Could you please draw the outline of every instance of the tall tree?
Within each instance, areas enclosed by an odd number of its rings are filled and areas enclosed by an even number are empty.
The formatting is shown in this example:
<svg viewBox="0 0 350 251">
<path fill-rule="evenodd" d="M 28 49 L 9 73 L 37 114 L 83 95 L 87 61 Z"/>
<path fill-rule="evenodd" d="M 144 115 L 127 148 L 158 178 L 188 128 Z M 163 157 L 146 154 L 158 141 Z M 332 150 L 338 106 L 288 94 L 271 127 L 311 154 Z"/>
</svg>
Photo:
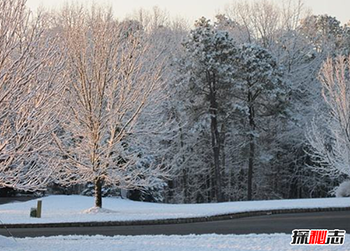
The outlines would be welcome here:
<svg viewBox="0 0 350 251">
<path fill-rule="evenodd" d="M 268 187 L 277 180 L 278 189 L 273 188 L 265 192 L 268 196 L 285 197 L 306 197 L 320 190 L 318 186 L 320 177 L 316 173 L 312 174 L 306 167 L 310 159 L 308 155 L 304 150 L 308 145 L 305 130 L 306 126 L 319 109 L 323 109 L 321 90 L 317 80 L 317 74 L 324 59 L 339 49 L 346 50 L 344 46 L 345 40 L 338 36 L 342 34 L 338 20 L 328 16 L 310 16 L 310 12 L 304 7 L 303 1 L 282 1 L 277 4 L 270 1 L 255 1 L 248 3 L 232 3 L 225 11 L 228 17 L 238 23 L 234 25 L 245 35 L 237 37 L 247 39 L 242 42 L 254 42 L 267 49 L 275 57 L 278 64 L 284 68 L 285 77 L 291 90 L 289 97 L 290 102 L 286 110 L 288 116 L 282 121 L 278 120 L 278 123 L 271 123 L 269 127 L 277 129 L 276 134 L 271 134 L 269 140 L 274 140 L 268 144 L 275 150 L 269 152 L 275 152 L 265 164 L 271 178 L 267 179 L 265 185 L 260 184 L 260 186 Z M 237 33 L 237 29 L 229 29 L 232 25 L 227 28 L 233 34 Z M 258 166 L 264 166 L 263 162 Z"/>
<path fill-rule="evenodd" d="M 142 113 L 149 104 L 156 105 L 158 100 L 162 97 L 163 82 L 161 78 L 162 64 L 159 55 L 155 55 L 141 26 L 136 22 L 126 22 L 119 24 L 113 19 L 111 9 L 92 8 L 90 12 L 82 8 L 67 7 L 61 14 L 62 34 L 68 55 L 68 65 L 66 69 L 68 78 L 65 95 L 66 117 L 62 125 L 64 133 L 56 134 L 56 142 L 62 156 L 61 167 L 56 173 L 57 182 L 66 185 L 77 183 L 95 182 L 95 207 L 102 207 L 102 198 L 101 190 L 104 185 L 111 185 L 125 189 L 142 189 L 153 186 L 159 179 L 169 174 L 164 166 L 151 163 L 140 163 L 141 154 L 139 146 L 143 146 L 137 134 L 138 122 Z M 147 134 L 147 130 L 143 130 L 142 134 Z"/>
<path fill-rule="evenodd" d="M 240 49 L 236 64 L 237 70 L 237 74 L 235 80 L 234 90 L 232 95 L 240 101 L 234 105 L 241 113 L 245 113 L 247 121 L 247 139 L 249 143 L 248 164 L 248 193 L 247 198 L 251 201 L 253 193 L 252 188 L 255 156 L 256 154 L 256 140 L 260 131 L 264 130 L 264 120 L 261 119 L 262 117 L 267 118 L 282 112 L 284 108 L 288 90 L 283 80 L 283 72 L 269 52 L 259 46 L 250 44 L 244 44 Z"/>
<path fill-rule="evenodd" d="M 314 162 L 313 169 L 322 174 L 337 179 L 344 175 L 348 177 L 350 176 L 349 160 L 350 150 L 350 87 L 350 77 L 349 73 L 350 67 L 350 58 L 340 56 L 334 60 L 330 58 L 323 64 L 319 77 L 323 92 L 323 96 L 328 108 L 325 112 L 320 114 L 314 120 L 309 131 L 308 139 L 312 149 L 310 153 Z"/>
<path fill-rule="evenodd" d="M 182 98 L 188 99 L 186 102 L 188 111 L 199 120 L 204 119 L 209 125 L 211 144 L 214 180 L 214 193 L 217 201 L 223 201 L 222 186 L 222 166 L 221 162 L 222 154 L 221 150 L 222 142 L 221 126 L 223 121 L 220 117 L 223 112 L 224 106 L 223 99 L 225 91 L 230 86 L 233 74 L 232 60 L 235 56 L 237 50 L 233 43 L 232 39 L 229 38 L 228 33 L 217 30 L 206 18 L 200 18 L 195 25 L 195 29 L 190 32 L 189 38 L 184 44 L 186 51 L 185 59 L 182 60 L 181 71 L 183 76 L 181 80 L 181 85 L 186 85 L 182 94 Z"/>
<path fill-rule="evenodd" d="M 62 91 L 62 81 L 63 51 L 58 45 L 56 36 L 54 31 L 50 30 L 44 12 L 34 16 L 26 9 L 24 0 L 11 0 L 9 1 L 0 1 L 0 123 L 0 187 L 10 187 L 22 190 L 36 190 L 45 188 L 50 179 L 51 170 L 56 166 L 50 155 L 50 145 L 52 141 L 51 133 L 56 127 L 59 104 Z"/>
</svg>

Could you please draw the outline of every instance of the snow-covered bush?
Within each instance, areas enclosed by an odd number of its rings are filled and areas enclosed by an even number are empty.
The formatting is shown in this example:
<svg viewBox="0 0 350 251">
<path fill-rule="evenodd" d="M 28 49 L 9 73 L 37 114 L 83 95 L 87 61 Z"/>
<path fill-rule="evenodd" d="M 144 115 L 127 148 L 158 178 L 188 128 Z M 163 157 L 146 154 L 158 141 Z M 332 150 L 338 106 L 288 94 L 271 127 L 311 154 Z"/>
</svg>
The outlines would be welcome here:
<svg viewBox="0 0 350 251">
<path fill-rule="evenodd" d="M 340 187 L 337 187 L 335 193 L 337 198 L 338 197 L 350 197 L 350 180 L 347 180 L 343 182 L 338 186 Z"/>
</svg>

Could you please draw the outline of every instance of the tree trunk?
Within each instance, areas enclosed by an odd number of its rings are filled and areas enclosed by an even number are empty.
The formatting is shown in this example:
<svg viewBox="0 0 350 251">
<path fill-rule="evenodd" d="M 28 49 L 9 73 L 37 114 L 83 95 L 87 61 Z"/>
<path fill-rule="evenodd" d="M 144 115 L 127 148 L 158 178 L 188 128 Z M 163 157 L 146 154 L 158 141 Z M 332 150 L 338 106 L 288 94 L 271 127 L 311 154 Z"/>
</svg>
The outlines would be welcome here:
<svg viewBox="0 0 350 251">
<path fill-rule="evenodd" d="M 212 191 L 212 187 L 211 189 L 212 184 L 211 180 L 211 176 L 210 174 L 206 176 L 206 180 L 207 196 L 207 201 L 209 204 L 212 200 L 212 195 L 211 197 Z M 211 169 L 210 170 L 211 172 Z"/>
<path fill-rule="evenodd" d="M 225 125 L 227 123 L 223 122 L 221 126 L 221 130 L 220 135 L 221 133 L 220 140 L 221 149 L 222 163 L 221 171 L 222 183 L 222 187 L 227 187 L 228 180 L 230 180 L 230 178 L 227 179 L 226 167 L 226 163 L 225 146 L 225 130 L 226 132 Z M 226 201 L 229 196 L 226 195 L 225 190 L 222 193 L 222 201 Z M 227 194 L 228 194 L 231 192 L 229 191 Z"/>
<path fill-rule="evenodd" d="M 183 199 L 183 203 L 185 203 L 185 204 L 189 202 L 188 181 L 188 177 L 186 165 L 182 167 L 183 181 L 183 194 L 184 198 Z M 178 125 L 180 126 L 180 146 L 182 150 L 184 147 L 184 141 L 183 132 L 181 126 L 182 125 Z M 182 163 L 186 162 L 185 161 L 185 157 L 183 154 L 182 159 Z"/>
<path fill-rule="evenodd" d="M 248 175 L 248 200 L 252 200 L 252 189 L 253 171 L 254 163 L 255 149 L 254 136 L 251 135 L 250 138 L 249 148 L 249 152 Z"/>
<path fill-rule="evenodd" d="M 218 106 L 216 98 L 216 84 L 215 75 L 214 73 L 212 77 L 210 73 L 208 73 L 209 84 L 210 90 L 209 96 L 210 102 L 211 125 L 212 150 L 213 149 L 214 164 L 215 192 L 216 198 L 218 202 L 222 202 L 222 182 L 221 178 L 220 157 L 220 133 L 219 135 L 217 116 L 218 110 Z"/>
<path fill-rule="evenodd" d="M 248 191 L 247 198 L 248 200 L 252 200 L 252 191 L 253 171 L 254 167 L 255 149 L 255 138 L 254 133 L 253 135 L 255 129 L 254 114 L 254 107 L 252 103 L 253 102 L 252 97 L 252 93 L 248 92 L 249 113 L 249 124 L 250 128 L 249 137 L 249 150 L 248 169 Z"/>
<path fill-rule="evenodd" d="M 95 207 L 103 208 L 102 207 L 102 181 L 98 176 L 96 179 L 95 177 L 95 182 L 94 186 L 95 190 Z"/>
<path fill-rule="evenodd" d="M 173 203 L 174 201 L 173 202 L 174 192 L 174 182 L 173 180 L 169 180 L 168 183 L 168 190 L 167 197 L 166 201 L 169 203 Z"/>
<path fill-rule="evenodd" d="M 185 204 L 189 202 L 188 185 L 188 179 L 187 170 L 184 166 L 183 171 L 183 191 L 184 195 L 183 193 L 184 198 L 183 199 L 183 203 L 185 203 Z"/>
</svg>

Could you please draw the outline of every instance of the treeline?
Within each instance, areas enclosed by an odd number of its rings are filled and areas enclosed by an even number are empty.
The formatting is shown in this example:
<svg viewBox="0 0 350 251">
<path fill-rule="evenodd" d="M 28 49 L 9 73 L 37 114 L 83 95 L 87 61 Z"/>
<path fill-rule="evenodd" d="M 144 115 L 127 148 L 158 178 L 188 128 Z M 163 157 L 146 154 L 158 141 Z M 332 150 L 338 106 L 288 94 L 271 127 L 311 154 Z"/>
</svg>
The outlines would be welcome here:
<svg viewBox="0 0 350 251">
<path fill-rule="evenodd" d="M 205 18 L 199 19 L 192 30 L 185 36 L 179 58 L 176 62 L 177 72 L 173 86 L 175 101 L 173 107 L 175 116 L 180 128 L 176 138 L 169 144 L 178 146 L 175 149 L 177 166 L 181 166 L 178 177 L 168 183 L 167 202 L 188 202 L 234 201 L 239 200 L 319 197 L 332 196 L 338 184 L 349 177 L 347 137 L 346 136 L 349 114 L 346 98 L 349 91 L 349 78 L 343 74 L 348 70 L 347 66 L 337 70 L 343 81 L 334 81 L 332 89 L 326 86 L 333 77 L 333 67 L 328 65 L 328 71 L 323 67 L 321 74 L 325 80 L 320 82 L 319 74 L 324 61 L 341 55 L 345 56 L 349 55 L 349 27 L 328 15 L 311 15 L 303 11 L 302 2 L 291 1 L 288 6 L 278 6 L 270 2 L 240 3 L 232 4 L 212 22 Z M 337 91 L 331 98 L 338 101 L 331 110 L 327 96 L 338 89 L 337 82 L 343 83 L 343 93 Z M 342 122 L 343 130 L 339 132 L 339 116 L 346 116 Z"/>
<path fill-rule="evenodd" d="M 348 26 L 327 15 L 311 15 L 304 11 L 302 2 L 290 1 L 288 5 L 279 6 L 270 2 L 236 3 L 229 5 L 212 21 L 202 17 L 191 28 L 182 20 L 171 19 L 166 12 L 155 8 L 150 12 L 142 10 L 124 20 L 118 21 L 110 8 L 67 5 L 59 11 L 33 14 L 26 9 L 24 0 L 0 1 L 0 110 L 0 186 L 33 191 L 59 186 L 67 187 L 78 184 L 94 186 L 97 207 L 102 207 L 102 196 L 106 187 L 129 192 L 129 196 L 141 199 L 174 203 L 192 203 L 262 199 L 296 198 L 329 196 L 332 190 L 349 175 L 345 170 L 336 175 L 329 175 L 330 162 L 321 161 L 323 156 L 332 155 L 332 134 L 327 134 L 329 144 L 323 154 L 321 139 L 315 144 L 315 137 L 334 127 L 330 121 L 336 113 L 330 109 L 327 100 L 328 91 L 319 79 L 319 73 L 325 60 L 349 54 L 350 35 Z M 322 117 L 318 122 L 327 125 L 316 135 L 314 120 Z"/>
</svg>

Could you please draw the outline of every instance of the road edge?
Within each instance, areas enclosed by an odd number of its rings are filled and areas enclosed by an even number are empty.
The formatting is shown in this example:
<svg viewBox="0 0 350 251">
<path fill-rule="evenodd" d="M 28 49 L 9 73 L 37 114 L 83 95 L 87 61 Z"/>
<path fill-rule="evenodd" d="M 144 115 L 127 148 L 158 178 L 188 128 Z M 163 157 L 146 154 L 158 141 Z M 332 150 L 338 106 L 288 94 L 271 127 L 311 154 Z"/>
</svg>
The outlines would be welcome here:
<svg viewBox="0 0 350 251">
<path fill-rule="evenodd" d="M 179 224 L 190 223 L 225 220 L 238 218 L 242 218 L 246 217 L 267 215 L 278 214 L 299 213 L 316 212 L 339 211 L 350 211 L 350 207 L 332 207 L 328 208 L 307 208 L 285 209 L 264 210 L 243 212 L 232 213 L 200 217 L 183 218 L 167 219 L 145 220 L 127 221 L 115 221 L 93 222 L 71 222 L 49 223 L 34 223 L 12 224 L 0 224 L 0 228 L 46 228 L 69 227 L 88 227 L 111 226 L 127 226 L 150 225 Z"/>
</svg>

